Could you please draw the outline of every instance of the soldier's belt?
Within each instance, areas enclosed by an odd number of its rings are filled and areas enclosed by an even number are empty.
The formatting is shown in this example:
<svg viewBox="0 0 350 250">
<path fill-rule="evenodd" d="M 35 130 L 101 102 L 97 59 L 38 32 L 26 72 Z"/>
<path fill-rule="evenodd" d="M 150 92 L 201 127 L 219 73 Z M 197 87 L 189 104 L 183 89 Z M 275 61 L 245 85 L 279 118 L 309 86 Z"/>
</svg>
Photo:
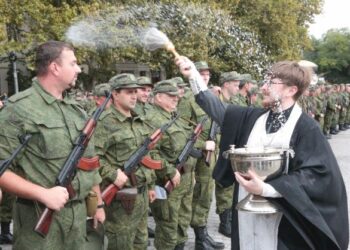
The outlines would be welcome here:
<svg viewBox="0 0 350 250">
<path fill-rule="evenodd" d="M 82 157 L 79 161 L 77 165 L 78 168 L 85 171 L 92 171 L 100 167 L 99 158 L 98 156 L 94 156 L 96 157 L 88 158 Z"/>
</svg>

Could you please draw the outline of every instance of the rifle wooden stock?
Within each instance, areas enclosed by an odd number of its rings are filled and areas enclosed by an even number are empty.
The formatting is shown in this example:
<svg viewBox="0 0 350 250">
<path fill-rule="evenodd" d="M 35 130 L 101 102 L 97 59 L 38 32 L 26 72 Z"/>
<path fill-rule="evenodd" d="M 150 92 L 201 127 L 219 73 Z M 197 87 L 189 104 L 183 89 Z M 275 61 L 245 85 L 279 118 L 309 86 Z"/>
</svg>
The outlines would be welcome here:
<svg viewBox="0 0 350 250">
<path fill-rule="evenodd" d="M 93 135 L 97 122 L 101 114 L 104 110 L 107 104 L 111 98 L 111 92 L 106 92 L 106 98 L 104 102 L 97 108 L 90 118 L 85 124 L 83 129 L 75 140 L 73 149 L 68 156 L 56 179 L 56 185 L 59 186 L 66 187 L 69 193 L 69 197 L 72 198 L 75 196 L 75 192 L 72 187 L 71 182 L 74 177 L 79 160 L 81 159 L 88 144 L 92 135 Z M 45 238 L 49 230 L 52 220 L 53 210 L 47 208 L 46 207 L 34 229 L 38 233 Z"/>
<path fill-rule="evenodd" d="M 169 180 L 165 183 L 164 188 L 167 192 L 169 194 L 173 191 L 175 187 L 171 180 Z"/>
<path fill-rule="evenodd" d="M 48 233 L 53 217 L 54 210 L 47 208 L 46 207 L 44 211 L 41 215 L 38 222 L 33 230 L 42 236 L 43 237 L 45 237 Z"/>
<path fill-rule="evenodd" d="M 109 206 L 119 190 L 120 190 L 116 185 L 112 184 L 111 183 L 108 187 L 103 190 L 102 194 L 102 198 L 106 206 Z"/>
<path fill-rule="evenodd" d="M 206 154 L 205 163 L 208 167 L 210 164 L 211 158 L 213 151 L 206 151 Z"/>
</svg>

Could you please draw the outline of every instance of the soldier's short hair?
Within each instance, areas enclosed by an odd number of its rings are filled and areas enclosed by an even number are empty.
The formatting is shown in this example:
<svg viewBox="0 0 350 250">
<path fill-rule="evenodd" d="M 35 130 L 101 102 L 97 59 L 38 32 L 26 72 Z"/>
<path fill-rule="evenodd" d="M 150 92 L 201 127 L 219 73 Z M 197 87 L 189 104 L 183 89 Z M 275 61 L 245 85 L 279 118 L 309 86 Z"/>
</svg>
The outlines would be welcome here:
<svg viewBox="0 0 350 250">
<path fill-rule="evenodd" d="M 65 49 L 69 50 L 74 51 L 74 48 L 69 43 L 58 41 L 48 41 L 38 46 L 37 50 L 36 51 L 36 56 L 35 63 L 36 73 L 38 76 L 42 76 L 48 73 L 48 66 L 53 62 L 57 60 L 59 62 L 62 51 Z"/>
</svg>

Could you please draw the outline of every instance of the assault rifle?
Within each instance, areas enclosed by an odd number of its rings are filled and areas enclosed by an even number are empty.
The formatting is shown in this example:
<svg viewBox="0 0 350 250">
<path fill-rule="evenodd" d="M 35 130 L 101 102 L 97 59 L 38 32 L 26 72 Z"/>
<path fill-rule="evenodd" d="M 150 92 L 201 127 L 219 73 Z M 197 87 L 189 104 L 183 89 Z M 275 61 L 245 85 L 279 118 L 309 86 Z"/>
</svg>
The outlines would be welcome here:
<svg viewBox="0 0 350 250">
<path fill-rule="evenodd" d="M 21 144 L 18 146 L 8 159 L 4 160 L 0 162 L 0 176 L 2 176 L 2 175 L 10 165 L 12 162 L 24 147 L 25 147 L 32 136 L 31 134 L 26 134 L 19 137 L 19 139 Z"/>
<path fill-rule="evenodd" d="M 180 154 L 176 160 L 175 165 L 176 165 L 176 169 L 181 173 L 183 172 L 183 169 L 188 158 L 191 154 L 193 150 L 194 145 L 201 133 L 203 129 L 203 125 L 204 125 L 208 118 L 209 117 L 204 117 L 196 126 L 190 137 L 188 139 L 185 145 Z M 173 191 L 174 187 L 174 186 L 171 180 L 169 180 L 165 183 L 164 188 L 166 189 L 167 193 L 171 193 Z"/>
<path fill-rule="evenodd" d="M 111 92 L 106 92 L 106 98 L 104 102 L 96 109 L 92 116 L 87 122 L 84 127 L 82 131 L 77 138 L 75 142 L 72 150 L 60 171 L 58 176 L 56 179 L 56 185 L 59 186 L 66 187 L 70 198 L 72 198 L 75 196 L 75 192 L 71 186 L 71 182 L 75 175 L 78 162 L 82 157 L 87 146 L 93 134 L 99 118 L 111 98 Z M 44 211 L 41 215 L 36 225 L 34 230 L 43 237 L 45 237 L 49 231 L 53 216 L 53 210 L 46 207 Z"/>
<path fill-rule="evenodd" d="M 210 129 L 209 133 L 208 138 L 207 140 L 216 142 L 216 135 L 218 131 L 219 128 L 217 124 L 214 120 L 212 120 Z M 206 154 L 205 162 L 208 167 L 210 164 L 211 156 L 213 152 L 214 151 L 207 151 Z"/>
<path fill-rule="evenodd" d="M 145 166 L 152 169 L 161 169 L 161 163 L 157 161 L 152 160 L 151 158 L 146 156 L 147 153 L 152 149 L 153 149 L 156 144 L 161 138 L 164 133 L 176 120 L 179 117 L 177 116 L 171 120 L 160 128 L 155 131 L 150 137 L 146 138 L 141 147 L 136 150 L 124 164 L 123 168 L 126 175 L 130 177 L 133 172 L 137 169 L 140 162 Z M 117 194 L 118 192 L 122 192 L 124 190 L 119 188 L 114 184 L 110 184 L 102 193 L 102 198 L 105 204 L 109 205 Z M 134 182 L 136 181 L 131 181 Z"/>
</svg>

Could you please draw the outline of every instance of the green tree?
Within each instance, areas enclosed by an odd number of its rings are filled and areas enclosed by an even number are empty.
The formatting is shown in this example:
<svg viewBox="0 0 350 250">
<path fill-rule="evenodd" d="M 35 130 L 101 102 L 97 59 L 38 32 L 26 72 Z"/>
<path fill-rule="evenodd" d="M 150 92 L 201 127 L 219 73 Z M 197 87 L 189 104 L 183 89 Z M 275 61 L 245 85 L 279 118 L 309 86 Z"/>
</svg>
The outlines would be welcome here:
<svg viewBox="0 0 350 250">
<path fill-rule="evenodd" d="M 318 40 L 314 38 L 312 42 L 313 42 L 313 50 L 306 51 L 305 56 L 306 59 L 313 61 L 319 66 L 318 71 L 319 74 L 324 75 L 326 79 L 332 82 L 350 82 L 350 29 L 332 29 L 327 32 L 322 38 Z"/>
</svg>

